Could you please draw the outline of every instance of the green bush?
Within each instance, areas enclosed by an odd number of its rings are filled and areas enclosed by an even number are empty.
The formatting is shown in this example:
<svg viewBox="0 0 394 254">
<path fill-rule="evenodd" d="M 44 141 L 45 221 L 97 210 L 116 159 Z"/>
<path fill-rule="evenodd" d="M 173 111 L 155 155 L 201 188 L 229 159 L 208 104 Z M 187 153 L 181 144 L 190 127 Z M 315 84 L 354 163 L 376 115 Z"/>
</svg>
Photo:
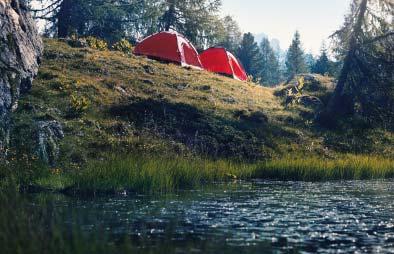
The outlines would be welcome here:
<svg viewBox="0 0 394 254">
<path fill-rule="evenodd" d="M 103 51 L 108 49 L 108 45 L 106 41 L 90 36 L 86 38 L 86 41 L 88 45 L 90 48 L 99 50 Z"/>
<path fill-rule="evenodd" d="M 88 99 L 86 97 L 73 94 L 70 98 L 70 112 L 76 115 L 80 115 L 84 113 L 87 109 L 88 108 L 90 103 Z"/>
<path fill-rule="evenodd" d="M 131 43 L 127 40 L 125 39 L 123 39 L 116 43 L 112 46 L 113 50 L 119 51 L 124 53 L 128 54 L 132 53 L 134 48 L 133 47 Z"/>
</svg>

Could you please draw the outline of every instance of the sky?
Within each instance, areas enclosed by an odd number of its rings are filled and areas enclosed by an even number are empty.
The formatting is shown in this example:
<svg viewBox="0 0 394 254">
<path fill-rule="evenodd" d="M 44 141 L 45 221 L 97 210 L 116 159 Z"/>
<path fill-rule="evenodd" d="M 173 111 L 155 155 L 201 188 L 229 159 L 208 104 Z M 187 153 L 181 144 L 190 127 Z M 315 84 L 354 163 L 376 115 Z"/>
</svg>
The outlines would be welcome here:
<svg viewBox="0 0 394 254">
<path fill-rule="evenodd" d="M 336 29 L 340 27 L 349 8 L 350 0 L 222 0 L 223 4 L 222 14 L 233 16 L 239 24 L 243 32 L 251 32 L 255 34 L 266 33 L 270 39 L 275 38 L 280 40 L 282 49 L 287 49 L 290 44 L 295 31 L 299 30 L 304 49 L 308 52 L 318 54 L 323 41 L 327 39 Z"/>
</svg>

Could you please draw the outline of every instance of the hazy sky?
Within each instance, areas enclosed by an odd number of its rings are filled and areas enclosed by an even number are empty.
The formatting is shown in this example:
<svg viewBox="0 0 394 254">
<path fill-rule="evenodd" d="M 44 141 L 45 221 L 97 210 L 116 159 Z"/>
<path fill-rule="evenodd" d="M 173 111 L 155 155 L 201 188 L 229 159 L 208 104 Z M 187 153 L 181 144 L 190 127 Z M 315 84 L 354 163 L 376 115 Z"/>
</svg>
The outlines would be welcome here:
<svg viewBox="0 0 394 254">
<path fill-rule="evenodd" d="M 281 48 L 288 48 L 295 30 L 299 29 L 303 43 L 304 49 L 308 52 L 318 53 L 322 42 L 324 40 L 343 23 L 344 17 L 349 7 L 350 0 L 223 0 L 223 15 L 231 15 L 237 20 L 243 32 L 251 32 L 255 34 L 264 33 L 270 37 L 279 39 L 281 43 Z"/>
</svg>

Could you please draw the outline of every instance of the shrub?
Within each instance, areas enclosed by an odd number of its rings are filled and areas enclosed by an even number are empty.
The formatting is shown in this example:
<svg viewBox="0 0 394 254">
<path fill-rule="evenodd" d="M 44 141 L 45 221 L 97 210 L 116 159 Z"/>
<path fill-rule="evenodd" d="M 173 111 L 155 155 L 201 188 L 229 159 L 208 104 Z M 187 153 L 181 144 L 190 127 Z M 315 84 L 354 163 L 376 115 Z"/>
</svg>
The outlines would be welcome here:
<svg viewBox="0 0 394 254">
<path fill-rule="evenodd" d="M 298 78 L 297 81 L 298 82 L 297 85 L 297 89 L 299 92 L 300 94 L 305 85 L 305 80 L 303 76 L 302 78 L 302 76 Z"/>
<path fill-rule="evenodd" d="M 259 111 L 251 113 L 248 117 L 247 115 L 246 120 L 248 120 L 255 123 L 260 124 L 266 123 L 268 122 L 268 118 L 267 115 L 260 111 Z"/>
<path fill-rule="evenodd" d="M 90 48 L 95 49 L 103 51 L 108 49 L 108 45 L 106 41 L 90 36 L 86 38 L 86 41 L 89 47 L 92 47 Z"/>
<path fill-rule="evenodd" d="M 131 43 L 127 40 L 125 39 L 123 39 L 113 45 L 112 48 L 117 51 L 123 52 L 124 53 L 129 54 L 133 52 L 133 47 Z"/>
<path fill-rule="evenodd" d="M 70 110 L 72 114 L 76 115 L 80 115 L 87 110 L 88 107 L 90 103 L 86 97 L 74 95 L 71 95 L 70 102 Z"/>
<path fill-rule="evenodd" d="M 247 82 L 253 83 L 260 84 L 262 80 L 260 79 L 262 78 L 257 77 L 257 78 L 252 75 L 248 75 L 247 80 Z"/>
</svg>

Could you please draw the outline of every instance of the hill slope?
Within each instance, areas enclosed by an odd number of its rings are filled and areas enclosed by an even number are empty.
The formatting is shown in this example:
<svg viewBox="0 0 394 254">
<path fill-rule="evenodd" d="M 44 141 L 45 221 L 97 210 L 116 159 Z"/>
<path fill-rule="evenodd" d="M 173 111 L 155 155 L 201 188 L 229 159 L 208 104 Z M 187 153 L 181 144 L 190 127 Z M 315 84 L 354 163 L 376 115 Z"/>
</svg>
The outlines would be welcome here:
<svg viewBox="0 0 394 254">
<path fill-rule="evenodd" d="M 333 131 L 322 129 L 313 122 L 314 112 L 326 101 L 333 86 L 332 80 L 326 77 L 308 75 L 276 90 L 262 87 L 252 83 L 245 83 L 203 71 L 186 69 L 172 64 L 165 64 L 144 58 L 113 51 L 99 51 L 87 48 L 73 48 L 63 42 L 45 39 L 46 44 L 43 62 L 38 77 L 35 81 L 31 93 L 22 98 L 19 108 L 14 117 L 14 138 L 13 143 L 17 153 L 35 154 L 43 156 L 51 153 L 59 142 L 59 151 L 47 159 L 54 165 L 66 168 L 77 168 L 89 161 L 104 158 L 111 154 L 178 154 L 250 160 L 279 157 L 290 154 L 295 156 L 318 155 L 334 157 L 342 153 L 374 153 L 392 157 L 394 140 L 392 133 L 377 129 L 364 128 L 358 125 L 344 123 L 343 128 Z M 53 120 L 62 124 L 65 138 L 51 142 L 39 150 L 40 142 L 36 123 Z"/>
</svg>

